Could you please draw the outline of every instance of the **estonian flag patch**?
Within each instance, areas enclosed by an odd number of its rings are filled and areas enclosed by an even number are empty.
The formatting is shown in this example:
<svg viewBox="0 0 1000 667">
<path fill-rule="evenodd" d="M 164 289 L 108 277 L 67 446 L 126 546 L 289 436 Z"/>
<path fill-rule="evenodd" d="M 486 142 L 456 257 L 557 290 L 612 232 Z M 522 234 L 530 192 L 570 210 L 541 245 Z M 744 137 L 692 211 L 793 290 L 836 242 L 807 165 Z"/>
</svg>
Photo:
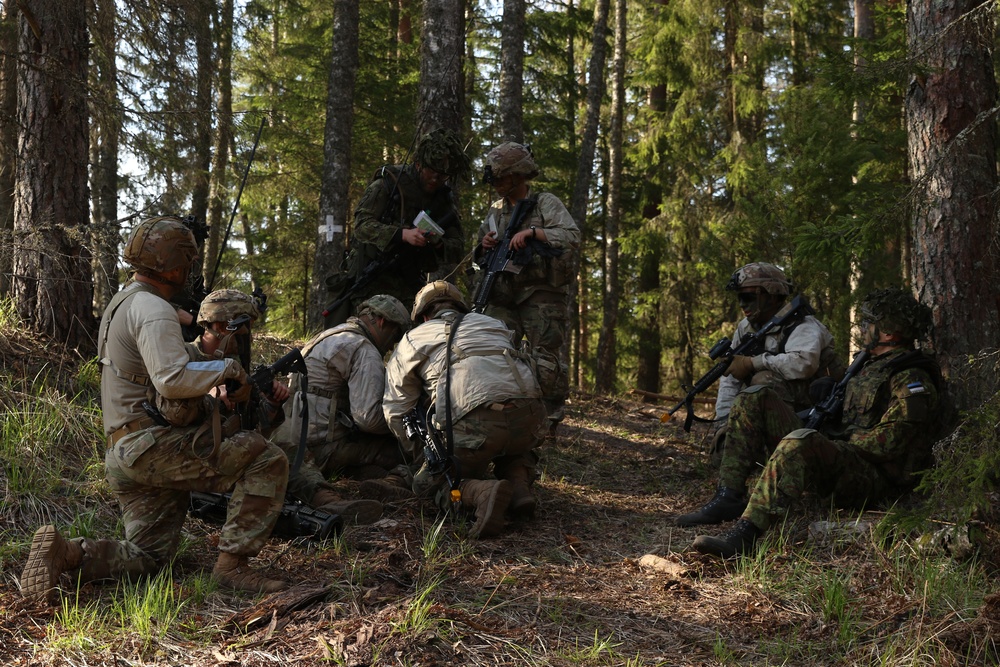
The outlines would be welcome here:
<svg viewBox="0 0 1000 667">
<path fill-rule="evenodd" d="M 908 383 L 907 388 L 911 394 L 924 393 L 926 389 L 923 384 L 919 381 Z"/>
</svg>

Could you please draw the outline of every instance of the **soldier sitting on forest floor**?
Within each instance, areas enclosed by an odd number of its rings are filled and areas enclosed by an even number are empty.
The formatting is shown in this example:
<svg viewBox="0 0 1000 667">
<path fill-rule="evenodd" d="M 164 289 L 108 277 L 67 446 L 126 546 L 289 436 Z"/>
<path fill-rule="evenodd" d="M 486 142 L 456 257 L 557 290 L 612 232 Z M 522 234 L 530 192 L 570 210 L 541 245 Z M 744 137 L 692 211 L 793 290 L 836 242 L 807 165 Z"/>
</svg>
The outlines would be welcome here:
<svg viewBox="0 0 1000 667">
<path fill-rule="evenodd" d="M 934 358 L 913 346 L 915 341 L 929 332 L 931 312 L 903 289 L 874 290 L 861 305 L 861 341 L 870 356 L 857 375 L 847 381 L 840 422 L 824 427 L 824 433 L 809 429 L 773 389 L 753 387 L 740 393 L 733 407 L 716 496 L 701 509 L 685 516 L 684 525 L 713 524 L 739 518 L 734 527 L 719 536 L 697 536 L 692 546 L 701 553 L 724 557 L 749 554 L 762 534 L 806 492 L 830 497 L 838 507 L 859 507 L 899 495 L 913 488 L 919 472 L 931 464 L 931 449 L 938 431 L 938 387 L 942 380 Z M 764 467 L 748 500 L 745 495 L 747 482 L 759 464 Z"/>
<path fill-rule="evenodd" d="M 769 332 L 763 339 L 763 351 L 753 356 L 736 355 L 724 376 L 720 379 L 715 407 L 715 421 L 720 425 L 713 436 L 710 452 L 714 464 L 719 465 L 725 444 L 726 424 L 734 401 L 741 390 L 751 386 L 766 386 L 772 388 L 782 400 L 797 412 L 811 406 L 808 389 L 812 381 L 820 377 L 831 376 L 838 380 L 843 371 L 843 365 L 835 350 L 833 335 L 814 315 L 802 315 Z M 725 289 L 735 292 L 744 317 L 738 324 L 731 345 L 735 347 L 752 332 L 756 331 L 779 312 L 792 292 L 792 284 L 780 268 L 770 263 L 754 262 L 742 267 L 733 273 Z"/>
<path fill-rule="evenodd" d="M 512 345 L 512 332 L 498 319 L 470 312 L 461 293 L 452 283 L 437 281 L 424 287 L 417 295 L 412 314 L 413 320 L 422 322 L 405 335 L 388 362 L 386 391 L 383 402 L 386 420 L 394 433 L 418 453 L 422 446 L 409 440 L 404 419 L 416 410 L 425 411 L 427 426 L 441 432 L 441 469 L 435 469 L 433 460 L 426 460 L 413 479 L 413 489 L 421 498 L 434 498 L 442 511 L 454 510 L 452 491 L 460 491 L 461 505 L 476 511 L 476 520 L 469 533 L 472 538 L 495 536 L 503 529 L 505 511 L 522 518 L 533 515 L 537 503 L 530 488 L 534 480 L 537 457 L 534 451 L 546 433 L 546 413 L 539 386 L 528 363 L 522 360 Z M 491 462 L 497 479 L 490 479 L 489 469 Z M 449 473 L 453 484 L 450 489 L 446 481 Z"/>
<path fill-rule="evenodd" d="M 253 325 L 260 315 L 257 305 L 251 296 L 237 290 L 224 289 L 213 292 L 204 299 L 198 312 L 197 324 L 205 329 L 195 344 L 203 359 L 238 358 L 241 345 L 249 351 Z M 382 505 L 375 500 L 345 498 L 326 482 L 323 472 L 317 467 L 314 448 L 310 448 L 298 469 L 290 471 L 287 492 L 309 506 L 360 524 L 372 523 L 382 515 Z M 289 432 L 284 428 L 285 414 L 282 409 L 290 395 L 289 388 L 275 379 L 271 395 L 262 397 L 261 407 L 268 411 L 266 420 L 270 427 L 261 432 L 284 450 L 290 461 L 294 461 L 298 443 L 283 440 L 279 434 Z M 235 406 L 227 397 L 225 385 L 215 388 L 221 401 L 232 410 Z M 318 369 L 309 368 L 316 371 L 320 381 L 319 391 L 323 391 L 323 375 L 319 375 Z M 231 323 L 239 322 L 241 317 L 245 320 L 239 328 L 234 331 Z M 327 443 L 324 437 L 324 444 L 337 444 L 340 440 L 332 439 Z M 321 412 L 316 416 L 326 419 L 326 414 Z M 380 356 L 377 363 L 380 371 L 382 365 Z M 377 383 L 380 390 L 383 383 Z"/>
<path fill-rule="evenodd" d="M 236 381 L 240 390 L 230 397 L 238 401 L 250 398 L 250 379 L 241 364 L 231 358 L 193 363 L 183 339 L 177 313 L 168 301 L 185 285 L 197 252 L 194 236 L 181 220 L 171 216 L 145 219 L 135 227 L 124 249 L 124 260 L 135 269 L 134 280 L 110 301 L 101 321 L 98 338 L 104 432 L 107 437 L 106 478 L 121 507 L 125 539 L 63 538 L 53 525 L 43 526 L 35 533 L 20 583 L 23 595 L 52 597 L 64 572 L 77 572 L 80 583 L 105 579 L 138 578 L 168 567 L 177 550 L 192 491 L 233 492 L 218 542 L 220 553 L 211 575 L 224 587 L 257 593 L 282 590 L 287 584 L 248 567 L 248 559 L 258 553 L 268 538 L 283 505 L 288 472 L 287 456 L 257 432 L 241 431 L 218 436 L 204 424 L 216 412 L 208 391 L 230 379 Z M 194 401 L 201 409 L 183 416 L 191 421 L 175 426 L 151 408 L 165 406 L 165 401 Z"/>
</svg>

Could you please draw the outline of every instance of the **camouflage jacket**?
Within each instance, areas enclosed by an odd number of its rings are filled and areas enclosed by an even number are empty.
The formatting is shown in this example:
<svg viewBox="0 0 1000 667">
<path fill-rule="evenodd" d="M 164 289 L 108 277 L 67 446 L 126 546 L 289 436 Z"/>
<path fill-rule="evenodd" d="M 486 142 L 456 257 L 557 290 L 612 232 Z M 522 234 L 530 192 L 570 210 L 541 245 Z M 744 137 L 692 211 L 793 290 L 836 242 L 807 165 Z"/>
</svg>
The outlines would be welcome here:
<svg viewBox="0 0 1000 667">
<path fill-rule="evenodd" d="M 518 398 L 538 398 L 542 394 L 530 367 L 513 347 L 511 340 L 512 334 L 501 321 L 486 315 L 471 313 L 463 316 L 452 347 L 450 395 L 453 421 L 458 421 L 470 411 L 482 405 Z M 444 374 L 447 368 L 447 340 L 457 312 L 448 310 L 409 331 L 396 348 L 387 365 L 383 408 L 389 427 L 401 443 L 409 443 L 401 418 L 427 399 L 435 409 L 434 426 L 443 430 L 445 426 L 444 406 L 446 402 Z"/>
<path fill-rule="evenodd" d="M 389 432 L 382 410 L 382 398 L 385 387 L 385 370 L 381 354 L 357 319 L 352 317 L 345 323 L 322 332 L 309 341 L 302 350 L 308 373 L 308 396 L 309 422 L 307 440 L 308 444 L 320 444 L 347 435 L 349 428 L 336 419 L 339 412 L 350 416 L 356 428 L 365 433 L 383 435 Z M 280 430 L 277 439 L 297 442 L 298 434 Z M 286 416 L 290 416 L 290 402 L 285 406 Z"/>
<path fill-rule="evenodd" d="M 819 320 L 810 315 L 802 319 L 770 332 L 764 339 L 765 352 L 754 357 L 755 370 L 771 370 L 775 375 L 790 383 L 802 383 L 802 390 L 798 393 L 807 396 L 809 383 L 839 358 L 835 351 L 833 335 Z M 717 420 L 727 417 L 738 393 L 748 385 L 732 376 L 723 376 L 719 382 L 715 411 Z M 732 344 L 735 348 L 753 329 L 748 319 L 744 317 L 733 336 Z"/>
<path fill-rule="evenodd" d="M 918 351 L 897 349 L 870 360 L 846 386 L 842 422 L 849 443 L 857 448 L 865 459 L 879 466 L 894 483 L 905 486 L 913 483 L 913 474 L 927 466 L 931 459 L 931 451 L 938 429 L 938 393 L 935 384 L 936 366 L 931 358 Z"/>
<path fill-rule="evenodd" d="M 134 281 L 115 296 L 103 314 L 99 332 L 99 356 L 102 367 L 101 391 L 104 431 L 107 436 L 122 426 L 146 415 L 142 405 L 145 400 L 155 401 L 157 395 L 169 399 L 201 398 L 214 387 L 240 375 L 242 370 L 238 362 L 231 360 L 192 361 L 183 339 L 176 310 L 152 288 Z"/>
<path fill-rule="evenodd" d="M 374 282 L 366 294 L 389 293 L 411 303 L 416 292 L 426 281 L 426 275 L 437 271 L 443 266 L 458 264 L 463 259 L 465 243 L 453 193 L 449 187 L 443 187 L 429 195 L 421 189 L 418 175 L 413 165 L 383 167 L 377 171 L 354 211 L 354 223 L 347 269 L 349 277 L 356 277 L 365 267 L 384 253 L 391 254 L 399 250 L 401 256 L 391 271 Z M 423 210 L 446 231 L 441 239 L 435 238 L 426 246 L 420 248 L 404 243 L 401 238 L 402 230 L 413 227 L 414 218 Z M 379 282 L 384 282 L 390 287 L 380 286 Z"/>
<path fill-rule="evenodd" d="M 546 291 L 564 294 L 570 282 L 580 248 L 581 236 L 578 226 L 561 201 L 554 194 L 542 192 L 537 194 L 537 204 L 532 212 L 523 223 L 521 229 L 528 229 L 532 226 L 544 229 L 548 244 L 552 249 L 564 251 L 558 256 L 548 258 L 533 254 L 529 263 L 516 274 L 505 272 L 498 276 L 490 303 L 508 306 L 521 303 L 538 291 Z M 493 203 L 478 231 L 477 244 L 489 231 L 496 231 L 498 240 L 504 236 L 513 208 L 504 198 Z M 535 196 L 529 188 L 528 197 Z"/>
</svg>

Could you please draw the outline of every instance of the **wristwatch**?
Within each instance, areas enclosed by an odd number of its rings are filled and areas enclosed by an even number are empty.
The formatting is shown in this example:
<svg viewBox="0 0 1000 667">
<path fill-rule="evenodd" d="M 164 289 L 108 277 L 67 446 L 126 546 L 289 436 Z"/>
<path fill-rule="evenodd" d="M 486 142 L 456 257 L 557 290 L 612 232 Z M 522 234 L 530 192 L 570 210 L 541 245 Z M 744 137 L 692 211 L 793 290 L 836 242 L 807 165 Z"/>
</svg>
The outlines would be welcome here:
<svg viewBox="0 0 1000 667">
<path fill-rule="evenodd" d="M 533 239 L 537 238 L 536 226 L 533 225 L 529 227 L 532 233 L 532 237 Z"/>
</svg>

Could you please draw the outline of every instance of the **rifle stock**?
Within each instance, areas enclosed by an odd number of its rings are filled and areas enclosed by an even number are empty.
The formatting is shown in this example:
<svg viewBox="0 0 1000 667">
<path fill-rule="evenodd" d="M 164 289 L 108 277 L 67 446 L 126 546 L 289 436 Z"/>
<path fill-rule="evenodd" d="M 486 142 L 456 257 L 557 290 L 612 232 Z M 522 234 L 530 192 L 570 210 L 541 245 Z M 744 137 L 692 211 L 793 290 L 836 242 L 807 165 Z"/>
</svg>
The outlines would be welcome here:
<svg viewBox="0 0 1000 667">
<path fill-rule="evenodd" d="M 749 334 L 734 349 L 727 337 L 721 340 L 711 349 L 710 358 L 714 360 L 722 356 L 722 359 L 690 388 L 685 398 L 670 410 L 661 415 L 661 422 L 668 422 L 681 407 L 686 407 L 684 430 L 688 433 L 696 417 L 693 408 L 693 399 L 708 388 L 724 375 L 736 355 L 752 356 L 763 351 L 763 341 L 768 333 L 797 317 L 803 317 L 814 312 L 802 295 L 797 295 L 794 299 L 783 307 L 769 320 L 756 331 Z"/>
</svg>

